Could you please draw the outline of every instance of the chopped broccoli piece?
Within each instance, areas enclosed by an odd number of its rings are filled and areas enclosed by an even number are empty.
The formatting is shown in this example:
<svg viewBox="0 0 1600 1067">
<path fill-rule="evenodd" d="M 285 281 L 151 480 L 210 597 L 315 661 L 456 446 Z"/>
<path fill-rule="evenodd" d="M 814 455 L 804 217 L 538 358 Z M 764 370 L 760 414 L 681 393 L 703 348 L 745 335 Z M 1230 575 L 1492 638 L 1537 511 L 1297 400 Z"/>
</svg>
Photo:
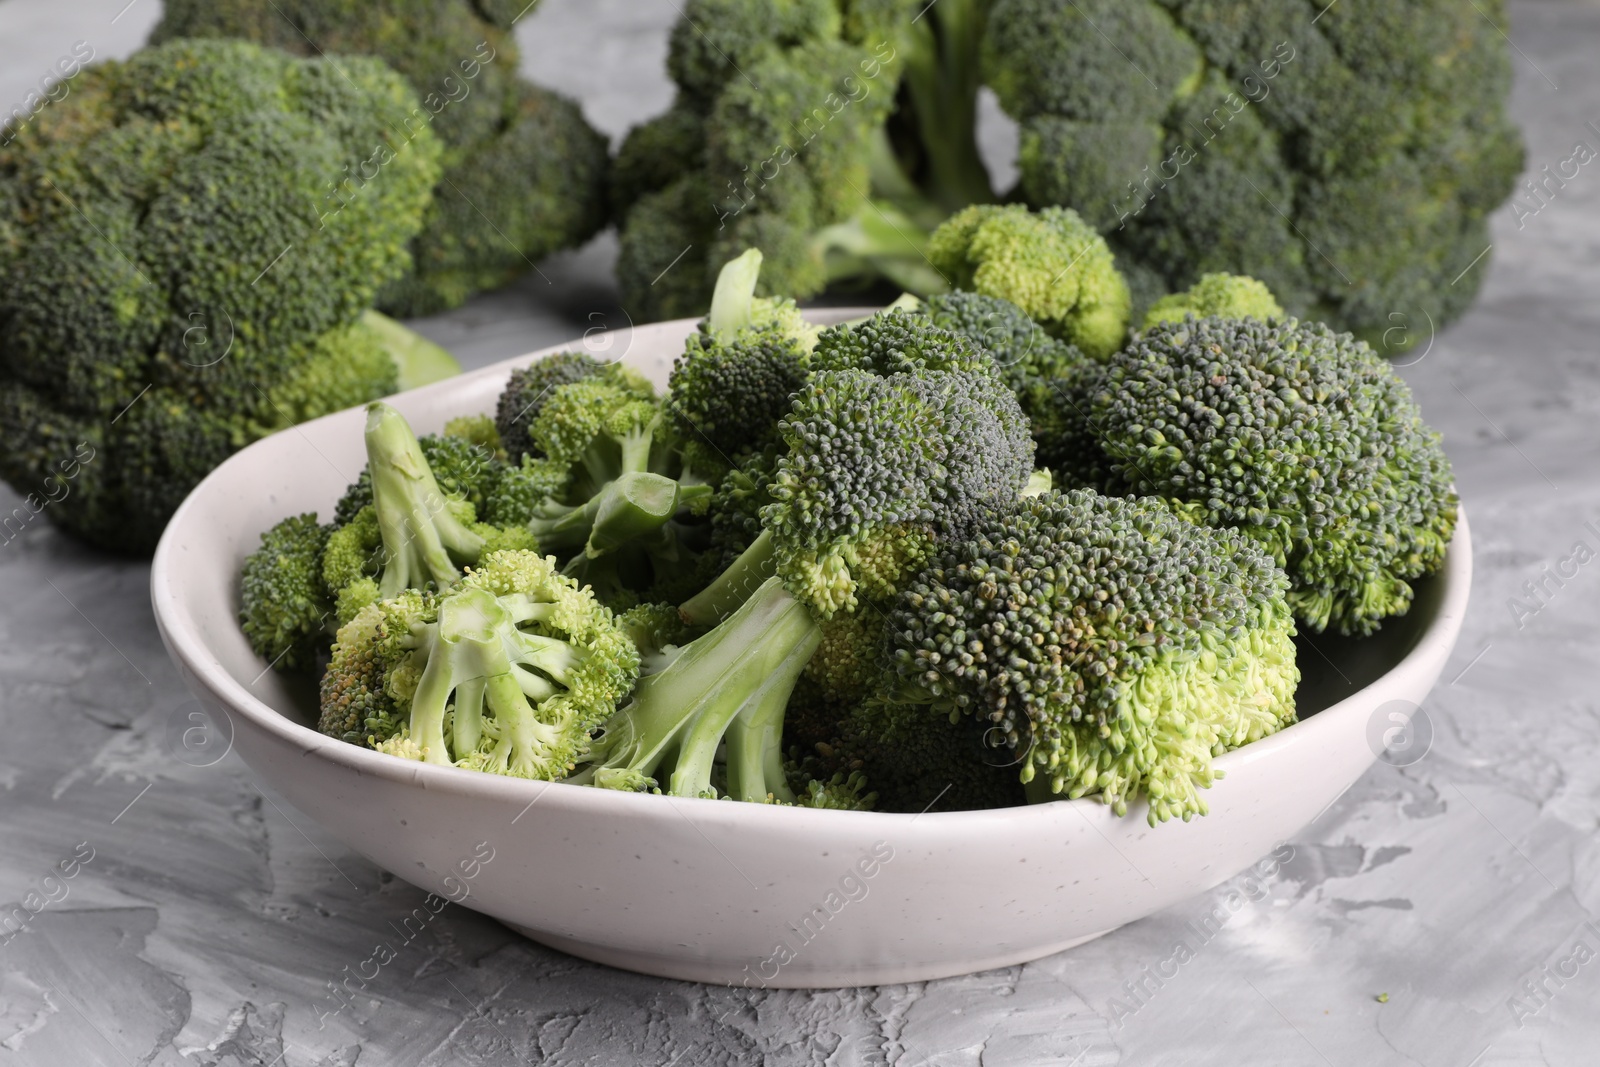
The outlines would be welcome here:
<svg viewBox="0 0 1600 1067">
<path fill-rule="evenodd" d="M 411 759 L 517 777 L 554 781 L 567 775 L 588 749 L 591 731 L 607 718 L 637 677 L 639 658 L 633 644 L 608 610 L 534 551 L 492 551 L 453 588 L 435 597 L 410 591 L 368 606 L 341 630 L 322 687 L 322 731 L 335 737 L 360 737 L 362 729 L 380 751 Z"/>
<path fill-rule="evenodd" d="M 1410 606 L 1413 581 L 1441 567 L 1455 524 L 1458 504 L 1448 460 L 1404 381 L 1363 342 L 1318 324 L 1281 320 L 1207 318 L 1159 324 L 1110 360 L 1095 396 L 1089 424 L 1124 491 L 1176 498 L 1211 525 L 1237 528 L 1261 545 L 1291 576 L 1290 604 L 1307 629 L 1366 635 Z"/>
<path fill-rule="evenodd" d="M 889 621 L 900 699 L 954 722 L 968 719 L 986 728 L 985 743 L 991 750 L 1013 752 L 1032 800 L 1097 795 L 1123 815 L 1132 800 L 1147 799 L 1150 824 L 1206 813 L 1199 791 L 1214 781 L 1213 756 L 1263 737 L 1294 721 L 1294 691 L 1298 681 L 1287 580 L 1268 555 L 1241 534 L 1191 523 L 1160 500 L 1106 497 L 1080 489 L 1025 498 L 996 510 L 967 540 L 948 542 L 901 596 Z"/>
<path fill-rule="evenodd" d="M 1102 359 L 1124 343 L 1132 301 L 1126 282 L 1117 271 L 1107 242 L 1072 209 L 1049 207 L 1035 213 L 1020 205 L 973 205 L 955 214 L 931 234 L 927 255 L 954 287 L 1010 300 L 1054 335 L 1069 341 L 1093 358 Z"/>
<path fill-rule="evenodd" d="M 529 429 L 553 391 L 560 386 L 583 380 L 599 373 L 603 366 L 587 354 L 568 351 L 545 357 L 527 367 L 514 370 L 497 403 L 495 424 L 509 460 L 516 463 L 526 456 L 543 456 L 529 435 Z"/>
<path fill-rule="evenodd" d="M 241 572 L 240 624 L 255 653 L 283 671 L 307 671 L 315 666 L 318 654 L 327 644 L 333 607 L 321 577 L 321 558 L 332 528 L 318 523 L 315 513 L 289 517 L 262 534 L 260 547 L 247 558 Z"/>
<path fill-rule="evenodd" d="M 1222 273 L 1207 273 L 1187 290 L 1164 297 L 1153 304 L 1145 316 L 1143 328 L 1148 329 L 1162 322 L 1181 322 L 1188 314 L 1200 318 L 1209 317 L 1275 319 L 1284 317 L 1284 311 L 1264 284 L 1252 278 Z"/>
</svg>

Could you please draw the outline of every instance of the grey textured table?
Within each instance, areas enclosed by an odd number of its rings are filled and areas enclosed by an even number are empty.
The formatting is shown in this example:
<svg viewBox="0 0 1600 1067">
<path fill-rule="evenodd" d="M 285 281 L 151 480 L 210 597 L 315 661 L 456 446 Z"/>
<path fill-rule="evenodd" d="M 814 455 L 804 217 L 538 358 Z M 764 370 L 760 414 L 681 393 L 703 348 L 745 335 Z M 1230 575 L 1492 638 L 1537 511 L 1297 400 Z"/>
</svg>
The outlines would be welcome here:
<svg viewBox="0 0 1600 1067">
<path fill-rule="evenodd" d="M 837 991 L 746 992 L 644 978 L 584 963 L 529 943 L 473 912 L 450 907 L 344 1012 L 323 1016 L 325 987 L 368 956 L 423 895 L 352 854 L 258 784 L 233 754 L 202 768 L 177 761 L 175 739 L 192 707 L 153 630 L 144 565 L 91 554 L 38 522 L 0 551 L 0 901 L 57 898 L 0 948 L 0 1065 L 164 1064 L 242 1067 L 484 1063 L 1021 1065 L 1026 1064 L 1590 1065 L 1600 1061 L 1600 701 L 1594 683 L 1600 623 L 1593 549 L 1600 549 L 1600 489 L 1594 444 L 1600 419 L 1600 174 L 1589 166 L 1536 214 L 1501 211 L 1481 301 L 1465 319 L 1422 345 L 1405 373 L 1448 442 L 1478 544 L 1474 603 L 1454 660 L 1424 709 L 1434 737 L 1426 757 L 1403 768 L 1380 764 L 1291 844 L 1294 856 L 1237 911 L 1226 908 L 1228 885 L 1072 951 L 1025 966 L 926 984 Z M 521 27 L 529 74 L 581 96 L 590 118 L 614 136 L 667 100 L 660 61 L 673 0 L 550 0 Z M 1600 3 L 1527 0 L 1513 4 L 1518 116 L 1534 172 L 1600 137 Z M 421 326 L 476 365 L 556 342 L 620 313 L 606 275 L 615 242 L 608 239 L 542 264 L 540 275 Z M 79 39 L 105 57 L 135 50 L 160 12 L 158 0 L 0 1 L 0 100 L 7 107 Z M 1227 920 L 1211 935 L 1196 932 L 1216 907 Z M 44 882 L 63 859 L 75 878 Z M 0 515 L 19 502 L 0 487 Z M 1004 129 L 985 139 L 1004 152 Z"/>
</svg>

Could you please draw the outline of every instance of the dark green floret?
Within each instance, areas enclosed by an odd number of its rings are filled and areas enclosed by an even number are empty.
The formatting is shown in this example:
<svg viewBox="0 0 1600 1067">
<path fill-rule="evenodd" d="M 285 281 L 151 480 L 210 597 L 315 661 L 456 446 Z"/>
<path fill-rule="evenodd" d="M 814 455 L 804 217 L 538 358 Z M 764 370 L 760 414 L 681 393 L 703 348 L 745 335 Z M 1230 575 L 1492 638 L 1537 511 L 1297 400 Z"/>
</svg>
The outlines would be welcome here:
<svg viewBox="0 0 1600 1067">
<path fill-rule="evenodd" d="M 683 452 L 685 462 L 704 476 L 716 477 L 760 454 L 773 452 L 780 444 L 778 425 L 809 372 L 809 353 L 816 342 L 818 329 L 805 322 L 793 300 L 756 297 L 755 293 L 763 260 L 761 251 L 752 248 L 722 267 L 708 313 L 675 362 L 664 403 L 669 428 Z"/>
<path fill-rule="evenodd" d="M 149 552 L 177 504 L 214 466 L 249 442 L 295 423 L 388 394 L 431 347 L 368 309 L 382 286 L 406 271 L 440 165 L 441 144 L 429 129 L 408 138 L 401 123 L 417 102 L 407 82 L 374 58 L 301 59 L 239 41 L 181 40 L 87 69 L 72 80 L 72 91 L 25 122 L 10 123 L 0 135 L 0 228 L 7 245 L 0 260 L 0 476 L 31 493 L 83 449 L 95 456 L 75 474 L 70 495 L 47 510 L 49 520 L 99 546 L 126 552 Z M 349 172 L 375 156 L 388 159 L 380 180 L 353 186 Z"/>
<path fill-rule="evenodd" d="M 1406 612 L 1413 596 L 1412 581 L 1440 569 L 1454 529 L 1458 504 L 1448 460 L 1404 381 L 1364 343 L 1316 323 L 1213 318 L 1157 325 L 1111 360 L 1095 397 L 1091 424 L 1125 491 L 1174 498 L 1207 524 L 1236 528 L 1258 543 L 1287 571 L 1293 585 L 1288 599 L 1298 617 L 1312 632 L 1372 633 L 1386 617 Z"/>
<path fill-rule="evenodd" d="M 260 547 L 247 558 L 241 572 L 240 624 L 255 653 L 283 671 L 302 671 L 314 668 L 319 652 L 325 648 L 334 606 L 322 582 L 321 557 L 332 528 L 318 523 L 315 513 L 289 517 L 262 534 Z"/>
<path fill-rule="evenodd" d="M 1106 497 L 1082 490 L 1029 497 L 997 509 L 966 540 L 947 543 L 901 594 L 889 621 L 899 699 L 954 722 L 969 720 L 983 726 L 998 765 L 1009 750 L 1033 801 L 1095 794 L 1122 814 L 1135 799 L 1147 799 L 1151 823 L 1206 813 L 1199 791 L 1215 779 L 1212 758 L 1294 722 L 1295 659 L 1293 615 L 1285 596 L 1288 582 L 1267 554 L 1240 533 L 1196 525 L 1159 500 Z"/>
<path fill-rule="evenodd" d="M 547 356 L 526 367 L 514 370 L 497 403 L 495 424 L 509 461 L 519 463 L 524 456 L 540 457 L 541 453 L 529 434 L 530 428 L 554 390 L 564 385 L 583 380 L 599 373 L 603 365 L 586 353 L 568 351 Z"/>
<path fill-rule="evenodd" d="M 489 4 L 470 0 L 183 0 L 169 0 L 151 42 L 183 38 L 240 37 L 302 56 L 372 56 L 383 60 L 410 83 L 416 97 L 394 123 L 406 135 L 422 129 L 444 142 L 443 168 L 422 230 L 410 244 L 412 269 L 384 289 L 382 306 L 396 315 L 419 316 L 456 307 L 477 291 L 503 285 L 552 252 L 581 244 L 601 228 L 606 216 L 607 144 L 585 120 L 576 102 L 518 77 L 519 52 L 511 25 L 534 5 Z"/>
<path fill-rule="evenodd" d="M 938 325 L 989 351 L 1028 419 L 1039 453 L 1040 464 L 1056 466 L 1053 447 L 1062 435 L 1061 390 L 1070 387 L 1068 383 L 1090 360 L 1075 346 L 1052 336 L 1015 304 L 1000 297 L 959 290 L 930 297 L 916 310 Z"/>
<path fill-rule="evenodd" d="M 731 796 L 747 800 L 794 801 L 782 745 L 786 710 L 808 664 L 823 660 L 812 672 L 832 687 L 858 687 L 862 664 L 874 658 L 873 619 L 938 542 L 969 521 L 981 506 L 1017 496 L 1031 474 L 1032 447 L 1015 400 L 991 367 L 980 361 L 976 369 L 962 371 L 917 369 L 882 375 L 856 368 L 813 372 L 782 423 L 783 443 L 757 539 L 696 601 L 685 606 L 685 619 L 715 628 L 654 662 L 630 701 L 607 726 L 579 780 L 616 788 L 663 791 L 682 796 Z M 964 346 L 959 353 L 927 351 L 927 363 L 949 365 L 974 358 Z"/>
</svg>

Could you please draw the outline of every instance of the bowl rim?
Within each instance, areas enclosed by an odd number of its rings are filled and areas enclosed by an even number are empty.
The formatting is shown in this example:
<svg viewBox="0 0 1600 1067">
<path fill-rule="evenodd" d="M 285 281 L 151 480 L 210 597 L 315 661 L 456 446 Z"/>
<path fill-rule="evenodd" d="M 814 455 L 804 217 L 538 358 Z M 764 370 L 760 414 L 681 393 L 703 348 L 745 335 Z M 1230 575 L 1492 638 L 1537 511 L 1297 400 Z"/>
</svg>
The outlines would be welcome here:
<svg viewBox="0 0 1600 1067">
<path fill-rule="evenodd" d="M 178 537 L 198 499 L 214 484 L 227 480 L 260 450 L 272 448 L 273 434 L 235 453 L 206 476 L 177 509 L 160 538 L 151 566 L 151 601 L 157 627 L 177 664 L 215 697 L 230 717 L 236 714 L 285 745 L 354 773 L 457 795 L 498 801 L 523 811 L 553 801 L 555 806 L 637 817 L 673 813 L 717 824 L 755 819 L 816 820 L 856 819 L 862 831 L 873 821 L 886 832 L 902 831 L 923 817 L 947 827 L 963 822 L 977 829 L 1023 819 L 1055 820 L 1072 810 L 1082 817 L 1107 817 L 1111 809 L 1095 796 L 995 809 L 919 813 L 860 811 L 732 802 L 625 792 L 569 783 L 518 779 L 461 768 L 408 761 L 330 737 L 300 724 L 259 698 L 232 676 L 210 652 L 202 632 L 177 593 L 183 584 Z M 1464 505 L 1459 505 L 1456 527 L 1442 568 L 1433 576 L 1445 583 L 1437 611 L 1404 656 L 1382 675 L 1308 718 L 1217 758 L 1213 766 L 1225 773 L 1330 727 L 1362 704 L 1363 695 L 1387 679 L 1443 652 L 1447 657 L 1465 613 L 1472 576 L 1471 537 Z M 384 399 L 447 391 L 470 380 L 501 373 L 574 346 L 572 342 L 543 348 Z M 1140 800 L 1118 819 L 1142 819 L 1146 801 Z M 698 320 L 672 320 L 631 329 L 678 327 Z M 816 318 L 840 316 L 855 309 L 826 308 Z M 350 408 L 304 424 L 350 416 Z"/>
</svg>

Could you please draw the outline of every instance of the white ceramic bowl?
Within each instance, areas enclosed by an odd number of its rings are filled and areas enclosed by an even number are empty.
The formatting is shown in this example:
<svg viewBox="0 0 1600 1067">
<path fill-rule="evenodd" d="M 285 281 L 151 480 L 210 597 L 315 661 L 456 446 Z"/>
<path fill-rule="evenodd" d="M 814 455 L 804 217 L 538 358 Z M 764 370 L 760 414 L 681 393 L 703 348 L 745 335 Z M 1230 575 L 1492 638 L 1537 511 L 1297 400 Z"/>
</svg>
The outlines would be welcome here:
<svg viewBox="0 0 1600 1067">
<path fill-rule="evenodd" d="M 319 735 L 310 691 L 263 667 L 236 625 L 238 568 L 262 532 L 289 513 L 330 508 L 363 466 L 362 411 L 348 410 L 278 434 L 235 454 L 200 485 L 176 513 L 155 555 L 151 591 L 161 636 L 196 696 L 260 778 L 351 848 L 417 886 L 495 917 L 542 943 L 606 964 L 667 977 L 758 986 L 829 987 L 923 980 L 1023 962 L 1068 948 L 1215 886 L 1262 857 L 1314 819 L 1363 773 L 1438 678 L 1462 623 L 1471 574 L 1470 540 L 1463 517 L 1443 573 L 1422 583 L 1411 613 L 1366 642 L 1323 637 L 1302 653 L 1301 723 L 1218 760 L 1227 777 L 1208 792 L 1209 816 L 1150 828 L 1141 803 L 1121 819 L 1092 799 L 992 811 L 909 814 L 839 812 L 643 795 L 518 780 L 400 760 Z M 509 370 L 539 353 L 397 396 L 391 401 L 425 434 L 458 414 L 491 411 Z M 592 339 L 662 383 L 693 323 L 679 320 Z"/>
</svg>

